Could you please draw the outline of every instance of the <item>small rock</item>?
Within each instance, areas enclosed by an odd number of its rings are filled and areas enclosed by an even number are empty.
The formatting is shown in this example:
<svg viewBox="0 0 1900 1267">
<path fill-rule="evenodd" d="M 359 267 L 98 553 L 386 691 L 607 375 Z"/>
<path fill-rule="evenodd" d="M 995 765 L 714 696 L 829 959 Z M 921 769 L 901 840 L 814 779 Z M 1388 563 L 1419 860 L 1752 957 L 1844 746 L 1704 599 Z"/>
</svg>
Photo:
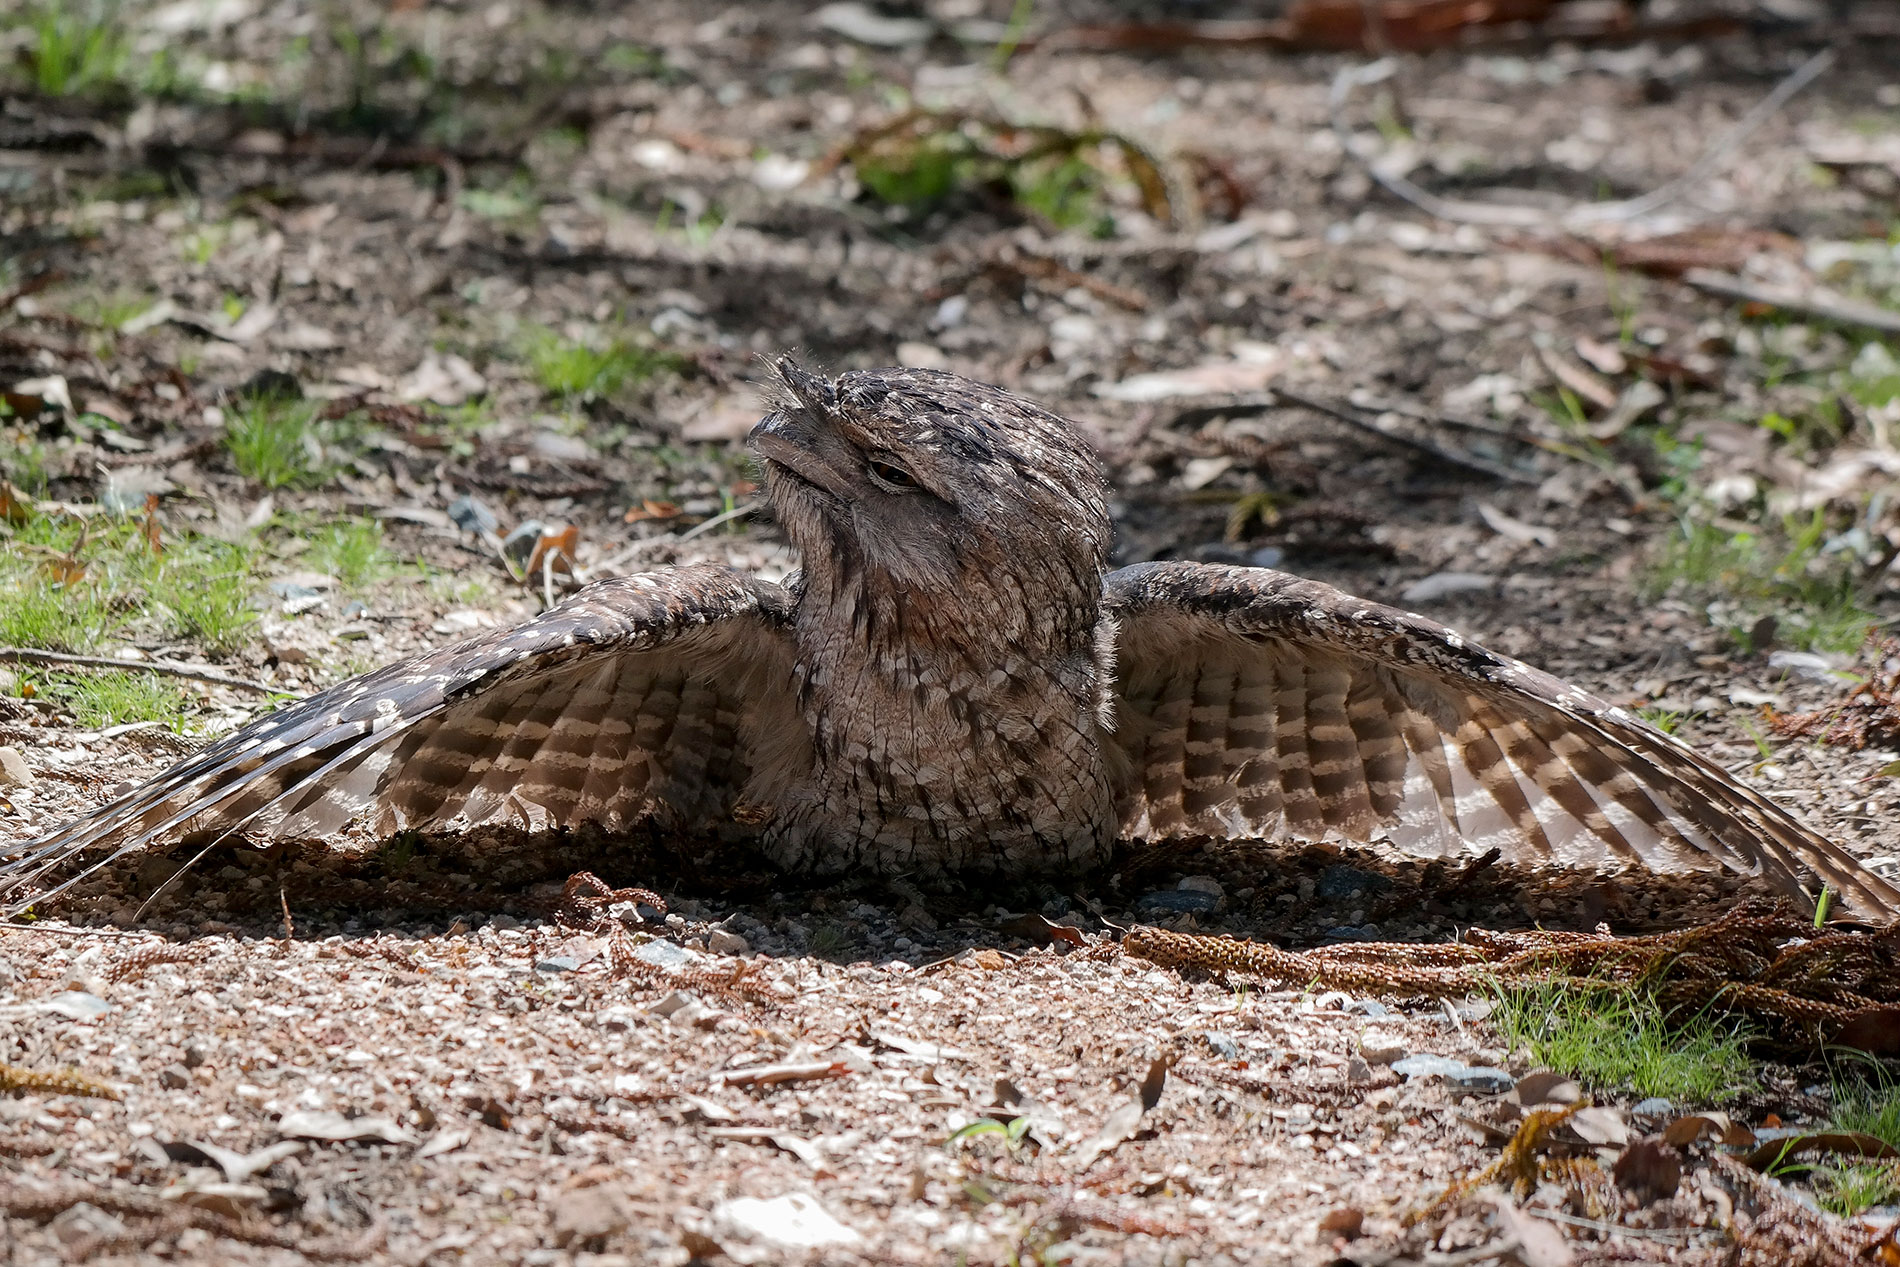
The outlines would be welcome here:
<svg viewBox="0 0 1900 1267">
<path fill-rule="evenodd" d="M 1637 1116 L 1665 1116 L 1674 1112 L 1673 1102 L 1667 1098 L 1653 1097 L 1640 1101 L 1631 1107 L 1630 1114 Z"/>
<path fill-rule="evenodd" d="M 1511 1089 L 1516 1081 L 1504 1070 L 1488 1066 L 1471 1066 L 1460 1060 L 1428 1053 L 1420 1053 L 1392 1063 L 1393 1070 L 1409 1078 L 1438 1076 L 1459 1089 L 1478 1091 L 1502 1091 Z"/>
<path fill-rule="evenodd" d="M 629 1226 L 630 1217 L 626 1199 L 618 1189 L 602 1186 L 573 1189 L 553 1199 L 550 1217 L 556 1247 L 573 1250 L 600 1250 L 608 1239 L 617 1235 Z"/>
<path fill-rule="evenodd" d="M 1426 604 L 1457 595 L 1495 590 L 1497 577 L 1485 574 L 1461 572 L 1439 572 L 1419 579 L 1400 592 L 1400 602 L 1407 604 Z"/>
<path fill-rule="evenodd" d="M 1153 892 L 1143 896 L 1136 901 L 1134 909 L 1137 914 L 1153 918 L 1184 913 L 1201 914 L 1213 914 L 1219 906 L 1219 899 L 1213 895 L 1197 891 L 1176 889 Z"/>
<path fill-rule="evenodd" d="M 159 1072 L 158 1080 L 162 1088 L 174 1090 L 183 1089 L 190 1085 L 190 1075 L 188 1070 L 180 1065 L 174 1064 L 166 1067 Z"/>
<path fill-rule="evenodd" d="M 676 971 L 704 964 L 703 957 L 673 942 L 664 940 L 652 940 L 636 946 L 630 955 L 635 959 L 670 971 Z"/>
<path fill-rule="evenodd" d="M 206 1063 L 208 1058 L 206 1053 L 202 1047 L 196 1044 L 188 1044 L 183 1053 L 183 1064 L 186 1069 L 194 1069 L 202 1066 Z"/>
<path fill-rule="evenodd" d="M 35 776 L 18 750 L 9 746 L 0 746 L 0 788 L 29 787 L 35 782 Z"/>
<path fill-rule="evenodd" d="M 1348 1059 L 1346 1074 L 1347 1082 L 1356 1084 L 1370 1081 L 1373 1076 L 1371 1065 L 1361 1056 L 1355 1055 Z"/>
<path fill-rule="evenodd" d="M 536 971 L 551 973 L 560 973 L 576 971 L 580 966 L 580 961 L 572 956 L 551 956 L 537 961 L 533 966 Z"/>
<path fill-rule="evenodd" d="M 932 369 L 944 369 L 948 364 L 948 357 L 938 348 L 932 344 L 915 341 L 906 341 L 897 346 L 897 360 L 899 364 L 909 368 Z"/>
<path fill-rule="evenodd" d="M 697 1006 L 703 1006 L 696 996 L 688 992 L 675 990 L 652 1005 L 648 1010 L 651 1014 L 662 1017 L 668 1017 L 684 1009 Z"/>
<path fill-rule="evenodd" d="M 1389 889 L 1392 883 L 1384 877 L 1340 863 L 1327 866 L 1319 877 L 1316 891 L 1320 897 L 1330 899 L 1351 899 Z"/>
<path fill-rule="evenodd" d="M 1218 901 L 1224 900 L 1225 892 L 1220 883 L 1212 877 L 1201 875 L 1187 876 L 1177 883 L 1177 891 L 1201 893 L 1211 895 Z"/>
<path fill-rule="evenodd" d="M 55 1238 L 66 1246 L 89 1240 L 116 1240 L 129 1234 L 126 1225 L 114 1215 L 87 1202 L 78 1202 L 63 1211 L 50 1221 L 49 1227 Z"/>
<path fill-rule="evenodd" d="M 738 1198 L 720 1202 L 711 1212 L 712 1222 L 728 1234 L 738 1238 L 785 1250 L 805 1250 L 833 1246 L 854 1245 L 863 1241 L 860 1234 L 831 1215 L 813 1196 L 803 1193 L 791 1193 L 768 1199 Z"/>
<path fill-rule="evenodd" d="M 936 31 L 935 23 L 923 18 L 885 14 L 866 4 L 846 1 L 823 6 L 813 14 L 814 23 L 821 29 L 859 43 L 878 48 L 901 48 L 926 43 Z"/>
<path fill-rule="evenodd" d="M 112 1005 L 106 1000 L 86 991 L 76 990 L 67 990 L 54 995 L 38 1005 L 38 1010 L 55 1013 L 76 1021 L 88 1021 L 96 1019 L 111 1010 Z"/>
<path fill-rule="evenodd" d="M 729 956 L 743 956 L 750 952 L 749 942 L 742 936 L 722 929 L 714 929 L 707 936 L 707 948 L 710 953 Z"/>
<path fill-rule="evenodd" d="M 1405 1046 L 1387 1035 L 1369 1032 L 1362 1036 L 1360 1055 L 1372 1065 L 1388 1065 L 1405 1058 L 1407 1051 Z"/>
</svg>

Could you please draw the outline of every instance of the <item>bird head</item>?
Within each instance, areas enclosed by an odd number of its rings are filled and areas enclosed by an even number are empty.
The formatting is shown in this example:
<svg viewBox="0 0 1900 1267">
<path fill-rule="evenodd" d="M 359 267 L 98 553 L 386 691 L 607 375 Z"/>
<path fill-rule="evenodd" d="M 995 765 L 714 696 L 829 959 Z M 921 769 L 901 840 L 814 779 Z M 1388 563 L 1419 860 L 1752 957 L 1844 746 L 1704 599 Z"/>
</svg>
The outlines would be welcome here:
<svg viewBox="0 0 1900 1267">
<path fill-rule="evenodd" d="M 803 559 L 807 587 L 871 588 L 926 602 L 931 597 L 991 599 L 992 614 L 1014 633 L 1056 617 L 1051 604 L 1087 606 L 1075 616 L 1092 626 L 1112 534 L 1100 464 L 1075 426 L 1009 393 L 944 372 L 885 368 L 848 373 L 831 383 L 782 358 L 777 366 L 786 397 L 751 433 L 750 444 L 764 465 L 766 494 Z"/>
</svg>

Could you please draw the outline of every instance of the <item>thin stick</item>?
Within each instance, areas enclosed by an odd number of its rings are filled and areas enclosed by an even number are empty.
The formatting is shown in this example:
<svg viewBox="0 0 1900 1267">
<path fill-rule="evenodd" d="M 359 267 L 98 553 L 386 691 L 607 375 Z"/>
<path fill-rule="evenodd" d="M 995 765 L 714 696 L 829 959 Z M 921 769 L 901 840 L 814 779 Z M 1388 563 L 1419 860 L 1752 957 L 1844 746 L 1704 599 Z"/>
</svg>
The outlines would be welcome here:
<svg viewBox="0 0 1900 1267">
<path fill-rule="evenodd" d="M 1385 441 L 1407 447 L 1452 465 L 1510 482 L 1529 485 L 1540 483 L 1539 478 L 1482 459 L 1471 457 L 1395 431 L 1390 431 L 1335 404 L 1284 387 L 1269 387 L 1267 391 L 1286 401 L 1318 412 Z"/>
<path fill-rule="evenodd" d="M 1893 333 L 1900 333 L 1900 312 L 1844 297 L 1820 288 L 1806 290 L 1756 283 L 1732 275 L 1701 269 L 1691 269 L 1682 276 L 1689 286 L 1709 294 L 1746 303 L 1758 303 L 1792 312 L 1811 315 L 1842 324 Z"/>
<path fill-rule="evenodd" d="M 9 921 L 0 921 L 0 932 L 18 932 L 41 933 L 72 937 L 137 938 L 164 940 L 162 936 L 155 933 L 106 928 L 89 928 L 47 924 L 42 922 L 24 923 Z"/>
<path fill-rule="evenodd" d="M 634 542 L 608 559 L 594 565 L 592 572 L 611 570 L 631 561 L 649 549 L 664 545 L 678 545 L 697 537 L 721 525 L 743 517 L 757 509 L 760 503 L 755 501 L 738 505 L 731 509 L 709 518 L 682 533 L 668 533 Z"/>
<path fill-rule="evenodd" d="M 207 667 L 160 660 L 137 660 L 81 655 L 26 648 L 0 647 L 0 661 L 45 665 L 63 665 L 149 672 L 246 690 L 262 694 L 297 698 L 296 694 L 273 686 L 227 675 Z"/>
<path fill-rule="evenodd" d="M 1387 57 L 1361 67 L 1343 69 L 1335 76 L 1329 97 L 1331 125 L 1345 153 L 1359 163 L 1375 183 L 1396 197 L 1439 219 L 1457 223 L 1534 228 L 1578 228 L 1595 224 L 1625 222 L 1638 219 L 1676 200 L 1711 174 L 1762 125 L 1833 64 L 1836 55 L 1831 47 L 1806 60 L 1705 150 L 1684 173 L 1638 198 L 1606 203 L 1580 204 L 1556 215 L 1534 207 L 1494 205 L 1439 197 L 1402 176 L 1384 174 L 1356 147 L 1344 110 L 1355 88 L 1383 81 L 1397 70 L 1396 60 Z"/>
</svg>

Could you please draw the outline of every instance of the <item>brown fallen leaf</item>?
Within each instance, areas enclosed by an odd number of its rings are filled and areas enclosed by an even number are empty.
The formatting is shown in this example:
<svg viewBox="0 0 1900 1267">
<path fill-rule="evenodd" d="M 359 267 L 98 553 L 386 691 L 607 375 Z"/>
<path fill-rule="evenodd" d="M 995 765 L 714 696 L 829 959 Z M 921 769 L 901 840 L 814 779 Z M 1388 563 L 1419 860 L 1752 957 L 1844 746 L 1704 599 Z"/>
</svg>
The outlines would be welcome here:
<svg viewBox="0 0 1900 1267">
<path fill-rule="evenodd" d="M 1861 1008 L 1853 1014 L 1836 1035 L 1834 1041 L 1839 1045 L 1881 1056 L 1900 1055 L 1900 1006 L 1888 1005 Z M 1900 776 L 1900 761 L 1881 771 L 1889 777 Z"/>
<path fill-rule="evenodd" d="M 1027 940 L 1051 943 L 1059 942 L 1080 947 L 1088 945 L 1086 936 L 1081 930 L 1072 926 L 1057 924 L 1038 914 L 1026 913 L 998 923 L 995 927 L 997 932 Z"/>
<path fill-rule="evenodd" d="M 1705 1138 L 1712 1138 L 1731 1148 L 1747 1147 L 1757 1142 L 1754 1133 L 1746 1127 L 1733 1121 L 1726 1113 L 1711 1111 L 1704 1113 L 1684 1116 L 1671 1122 L 1662 1132 L 1662 1139 L 1669 1145 L 1680 1148 L 1696 1143 Z"/>
<path fill-rule="evenodd" d="M 679 506 L 670 502 L 647 499 L 642 502 L 640 506 L 628 509 L 623 516 L 623 522 L 631 523 L 652 520 L 668 520 L 679 517 L 682 512 Z"/>
<path fill-rule="evenodd" d="M 1136 1133 L 1145 1114 L 1158 1103 L 1165 1089 L 1167 1071 L 1173 1060 L 1164 1054 L 1152 1061 L 1135 1097 L 1111 1111 L 1099 1130 L 1078 1148 L 1074 1168 L 1079 1172 L 1087 1169 L 1102 1156 L 1116 1148 Z"/>
<path fill-rule="evenodd" d="M 1365 1215 L 1364 1210 L 1351 1206 L 1341 1206 L 1330 1211 L 1319 1220 L 1318 1231 L 1324 1234 L 1350 1240 L 1358 1238 L 1362 1232 Z"/>
<path fill-rule="evenodd" d="M 1674 1196 L 1681 1183 L 1680 1155 L 1659 1136 L 1651 1135 L 1631 1141 L 1612 1167 L 1612 1176 L 1618 1186 L 1646 1204 Z"/>
<path fill-rule="evenodd" d="M 23 524 L 29 520 L 33 513 L 33 502 L 9 482 L 0 481 L 0 520 L 13 525 Z"/>
<path fill-rule="evenodd" d="M 1506 1199 L 1501 1198 L 1496 1201 L 1500 1229 L 1517 1241 L 1511 1256 L 1524 1267 L 1568 1267 L 1575 1260 L 1575 1254 L 1563 1233 L 1551 1224 L 1533 1217 Z"/>
<path fill-rule="evenodd" d="M 1568 389 L 1601 412 L 1613 409 L 1618 399 L 1617 391 L 1594 372 L 1548 348 L 1538 348 L 1537 353 L 1540 360 L 1560 385 Z"/>
<path fill-rule="evenodd" d="M 1549 1070 L 1535 1070 L 1519 1079 L 1513 1093 L 1517 1102 L 1527 1108 L 1544 1103 L 1571 1104 L 1582 1099 L 1582 1088 L 1568 1076 Z"/>
<path fill-rule="evenodd" d="M 1784 1164 L 1799 1156 L 1821 1154 L 1829 1156 L 1877 1160 L 1900 1159 L 1900 1150 L 1880 1138 L 1867 1133 L 1850 1131 L 1828 1131 L 1791 1136 L 1764 1141 L 1743 1158 L 1746 1164 L 1759 1171 Z"/>
<path fill-rule="evenodd" d="M 531 578 L 541 574 L 544 570 L 573 575 L 579 534 L 576 525 L 559 525 L 548 529 L 537 540 L 526 568 L 527 575 Z"/>
</svg>

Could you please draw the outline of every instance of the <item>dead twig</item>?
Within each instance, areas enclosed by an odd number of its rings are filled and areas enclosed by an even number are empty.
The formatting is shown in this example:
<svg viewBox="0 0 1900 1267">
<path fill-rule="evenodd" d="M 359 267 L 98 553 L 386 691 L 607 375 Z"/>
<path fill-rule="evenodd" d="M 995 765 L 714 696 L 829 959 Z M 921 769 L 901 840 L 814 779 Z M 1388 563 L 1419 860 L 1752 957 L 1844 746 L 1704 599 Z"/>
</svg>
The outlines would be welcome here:
<svg viewBox="0 0 1900 1267">
<path fill-rule="evenodd" d="M 1685 172 L 1648 193 L 1632 199 L 1576 205 L 1558 215 L 1533 207 L 1497 205 L 1443 198 L 1401 176 L 1384 173 L 1356 145 L 1344 112 L 1355 90 L 1388 79 L 1399 67 L 1394 59 L 1384 58 L 1360 67 L 1343 69 L 1335 76 L 1329 97 L 1330 124 L 1342 147 L 1382 189 L 1434 217 L 1448 222 L 1495 226 L 1558 229 L 1634 221 L 1676 201 L 1710 175 L 1756 131 L 1835 62 L 1834 50 L 1826 49 L 1801 64 L 1704 151 Z"/>
<path fill-rule="evenodd" d="M 1691 287 L 1708 294 L 1745 303 L 1761 305 L 1816 317 L 1841 324 L 1900 335 L 1900 312 L 1843 296 L 1821 287 L 1803 289 L 1755 282 L 1737 276 L 1701 269 L 1692 269 L 1683 274 L 1683 280 Z"/>
<path fill-rule="evenodd" d="M 142 660 L 82 655 L 26 648 L 0 647 L 0 662 L 113 669 L 134 672 L 148 672 L 245 690 L 261 694 L 299 698 L 296 694 L 274 686 L 224 674 L 208 667 L 161 660 Z"/>
<path fill-rule="evenodd" d="M 635 541 L 609 558 L 594 565 L 591 571 L 597 574 L 616 574 L 616 569 L 632 561 L 648 550 L 664 545 L 679 545 L 698 537 L 713 529 L 752 513 L 761 503 L 755 501 L 741 504 L 705 520 L 680 534 L 671 533 Z"/>
<path fill-rule="evenodd" d="M 823 1060 L 801 1063 L 752 1066 L 723 1071 L 712 1076 L 715 1084 L 729 1086 L 777 1084 L 787 1082 L 826 1079 L 845 1076 L 851 1072 L 848 1061 L 840 1060 Z"/>
<path fill-rule="evenodd" d="M 1431 442 L 1388 429 L 1339 405 L 1285 387 L 1269 387 L 1267 391 L 1281 401 L 1313 410 L 1384 441 L 1412 449 L 1441 462 L 1512 483 L 1534 485 L 1540 482 L 1539 477 L 1436 445 Z"/>
<path fill-rule="evenodd" d="M 37 922 L 0 921 L 0 932 L 17 932 L 40 933 L 71 937 L 83 937 L 158 940 L 160 935 L 148 932 L 107 928 L 76 927 Z"/>
</svg>

